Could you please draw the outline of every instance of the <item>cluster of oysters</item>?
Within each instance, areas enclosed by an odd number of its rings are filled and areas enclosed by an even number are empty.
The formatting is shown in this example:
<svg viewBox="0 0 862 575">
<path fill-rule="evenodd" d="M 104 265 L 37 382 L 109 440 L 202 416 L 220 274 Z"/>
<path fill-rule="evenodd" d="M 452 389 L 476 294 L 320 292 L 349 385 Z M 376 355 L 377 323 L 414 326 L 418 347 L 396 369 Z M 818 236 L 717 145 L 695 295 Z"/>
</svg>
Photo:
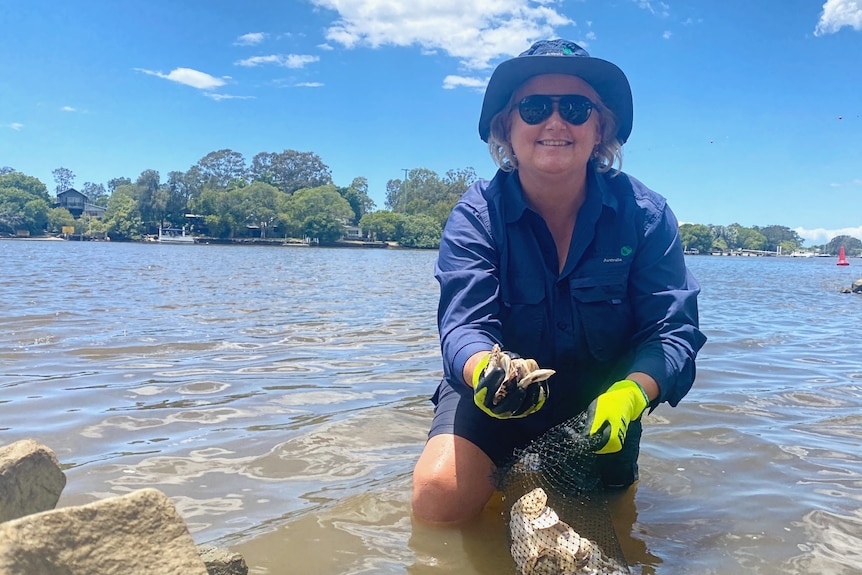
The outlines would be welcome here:
<svg viewBox="0 0 862 575">
<path fill-rule="evenodd" d="M 589 575 L 611 573 L 628 573 L 628 569 L 618 571 L 603 554 L 599 547 L 586 538 L 582 537 L 570 526 L 559 518 L 556 512 L 547 505 L 548 499 L 546 492 L 541 488 L 535 488 L 522 496 L 512 505 L 510 519 L 511 553 L 521 575 Z"/>
</svg>

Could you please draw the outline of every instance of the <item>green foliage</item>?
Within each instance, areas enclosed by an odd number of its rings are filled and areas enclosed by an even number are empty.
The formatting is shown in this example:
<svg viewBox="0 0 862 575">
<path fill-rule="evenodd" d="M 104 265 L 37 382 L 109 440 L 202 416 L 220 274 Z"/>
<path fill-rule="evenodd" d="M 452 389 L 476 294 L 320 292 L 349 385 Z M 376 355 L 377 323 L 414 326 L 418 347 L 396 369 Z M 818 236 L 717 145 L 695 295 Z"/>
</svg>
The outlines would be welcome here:
<svg viewBox="0 0 862 575">
<path fill-rule="evenodd" d="M 348 202 L 339 194 L 334 185 L 329 184 L 315 188 L 298 190 L 290 198 L 286 211 L 287 227 L 293 230 L 299 230 L 306 237 L 317 238 L 322 242 L 339 240 L 343 234 L 345 223 L 350 222 L 354 215 L 353 210 Z M 338 222 L 339 232 L 336 237 L 332 238 L 333 234 L 328 231 L 333 226 L 333 222 Z M 323 232 L 325 236 L 309 234 L 309 225 L 318 233 Z"/>
<path fill-rule="evenodd" d="M 35 178 L 16 172 L 0 175 L 0 231 L 13 234 L 19 231 L 26 231 L 33 236 L 43 233 L 48 222 L 48 213 L 50 202 L 47 190 L 42 182 Z"/>
<path fill-rule="evenodd" d="M 56 186 L 54 192 L 58 195 L 74 186 L 75 175 L 72 171 L 64 167 L 60 167 L 52 170 L 52 175 L 54 178 Z"/>
<path fill-rule="evenodd" d="M 359 224 L 363 231 L 368 234 L 376 241 L 394 241 L 399 235 L 406 215 L 398 214 L 388 210 L 381 210 L 365 214 L 361 219 Z"/>
<path fill-rule="evenodd" d="M 768 243 L 767 238 L 760 232 L 755 229 L 742 227 L 738 224 L 732 224 L 731 227 L 735 227 L 737 231 L 737 244 L 733 247 L 749 250 L 765 250 Z"/>
<path fill-rule="evenodd" d="M 342 238 L 344 231 L 343 222 L 327 213 L 316 213 L 305 218 L 302 223 L 302 228 L 304 237 L 316 239 L 322 244 L 331 243 L 335 242 Z"/>
<path fill-rule="evenodd" d="M 366 177 L 358 177 L 353 180 L 350 187 L 346 188 L 338 188 L 338 192 L 347 200 L 353 210 L 354 215 L 350 223 L 356 226 L 363 216 L 371 212 L 376 205 L 367 194 L 368 185 Z"/>
<path fill-rule="evenodd" d="M 713 242 L 713 236 L 712 232 L 708 226 L 701 224 L 684 224 L 680 226 L 679 234 L 685 251 L 691 251 L 696 250 L 701 253 L 711 253 Z"/>
<path fill-rule="evenodd" d="M 410 170 L 405 180 L 390 180 L 387 184 L 386 207 L 394 212 L 412 215 L 426 215 L 435 219 L 442 227 L 455 204 L 468 187 L 478 179 L 473 169 L 449 170 L 442 179 L 433 171 L 423 168 Z"/>
<path fill-rule="evenodd" d="M 442 228 L 436 219 L 427 215 L 407 215 L 404 220 L 401 233 L 398 239 L 398 243 L 404 247 L 427 248 L 438 248 L 442 235 Z"/>
<path fill-rule="evenodd" d="M 224 190 L 229 188 L 237 181 L 245 182 L 247 178 L 247 171 L 244 158 L 242 154 L 229 149 L 222 149 L 208 154 L 199 160 L 195 167 L 199 184 L 210 188 Z"/>
<path fill-rule="evenodd" d="M 862 255 L 862 241 L 854 237 L 846 235 L 839 235 L 828 242 L 822 251 L 825 253 L 832 255 L 838 255 L 841 246 L 845 247 L 845 255 Z"/>
<path fill-rule="evenodd" d="M 47 230 L 53 233 L 62 233 L 62 228 L 68 226 L 75 227 L 77 222 L 74 217 L 66 208 L 60 207 L 56 207 L 48 210 L 47 215 Z M 81 233 L 77 228 L 75 233 Z"/>
<path fill-rule="evenodd" d="M 791 253 L 801 247 L 803 240 L 795 231 L 785 226 L 774 225 L 763 227 L 754 226 L 753 229 L 761 233 L 766 239 L 766 245 L 765 249 L 771 251 L 777 251 L 780 245 L 783 252 Z"/>
<path fill-rule="evenodd" d="M 301 189 L 318 187 L 332 183 L 331 170 L 322 161 L 319 156 L 311 152 L 300 152 L 293 150 L 285 150 L 280 153 L 273 153 L 263 152 L 254 156 L 249 173 L 250 178 L 255 181 L 261 181 L 272 185 L 289 194 Z"/>
<path fill-rule="evenodd" d="M 143 224 L 137 204 L 133 196 L 136 192 L 133 184 L 126 184 L 116 189 L 109 200 L 103 223 L 105 232 L 111 239 L 124 240 L 140 240 L 142 236 Z"/>
</svg>

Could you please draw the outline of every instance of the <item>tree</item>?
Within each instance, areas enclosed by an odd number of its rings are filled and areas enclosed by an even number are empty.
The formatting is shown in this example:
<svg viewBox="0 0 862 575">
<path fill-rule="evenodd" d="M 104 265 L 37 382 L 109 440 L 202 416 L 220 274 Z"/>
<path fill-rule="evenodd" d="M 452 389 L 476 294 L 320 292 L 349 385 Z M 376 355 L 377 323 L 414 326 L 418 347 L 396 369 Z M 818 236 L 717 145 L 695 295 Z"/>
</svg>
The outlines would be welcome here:
<svg viewBox="0 0 862 575">
<path fill-rule="evenodd" d="M 266 182 L 278 188 L 282 191 L 291 194 L 300 189 L 314 188 L 332 184 L 331 169 L 315 154 L 311 152 L 300 152 L 293 150 L 285 150 L 280 153 L 274 153 L 262 152 L 253 157 L 250 172 L 251 180 Z"/>
<path fill-rule="evenodd" d="M 86 195 L 90 203 L 103 207 L 107 207 L 108 195 L 104 185 L 90 182 L 84 182 L 81 192 Z"/>
<path fill-rule="evenodd" d="M 434 172 L 425 168 L 418 168 L 409 171 L 407 178 L 403 181 L 399 180 L 390 180 L 387 184 L 386 206 L 393 212 L 414 215 L 428 215 L 437 220 L 442 228 L 452 208 L 467 188 L 478 179 L 473 169 L 450 170 L 443 179 Z"/>
<path fill-rule="evenodd" d="M 374 201 L 367 195 L 367 179 L 363 177 L 356 177 L 349 188 L 338 188 L 338 193 L 347 200 L 353 210 L 354 214 L 351 224 L 356 225 L 364 215 L 372 211 L 375 206 Z"/>
<path fill-rule="evenodd" d="M 397 239 L 399 244 L 405 247 L 426 248 L 438 248 L 442 235 L 442 228 L 436 219 L 429 215 L 419 215 L 407 215 L 404 220 L 401 233 Z"/>
<path fill-rule="evenodd" d="M 138 204 L 138 209 L 141 219 L 145 226 L 156 224 L 161 225 L 164 216 L 166 204 L 166 194 L 159 194 L 158 191 L 160 187 L 160 175 L 157 170 L 147 169 L 142 172 L 135 182 L 135 198 Z"/>
<path fill-rule="evenodd" d="M 0 176 L 0 230 L 11 233 L 23 230 L 33 235 L 43 233 L 48 223 L 48 212 L 51 202 L 47 189 L 43 183 L 36 178 L 17 172 L 9 172 Z"/>
<path fill-rule="evenodd" d="M 19 172 L 10 172 L 0 176 L 0 188 L 14 188 L 25 192 L 35 197 L 43 199 L 47 202 L 51 202 L 51 198 L 45 184 L 35 177 L 29 176 Z"/>
<path fill-rule="evenodd" d="M 343 235 L 345 223 L 350 221 L 353 216 L 353 211 L 349 204 L 336 190 L 334 185 L 329 184 L 315 188 L 298 190 L 291 196 L 286 208 L 286 213 L 289 219 L 289 227 L 301 231 L 305 236 L 318 238 L 322 242 L 339 240 Z M 315 231 L 314 235 L 309 234 L 311 227 Z M 337 223 L 338 233 L 334 234 Z"/>
<path fill-rule="evenodd" d="M 765 250 L 767 245 L 767 239 L 763 234 L 752 228 L 743 227 L 738 224 L 731 224 L 731 227 L 736 228 L 737 244 L 738 248 L 750 250 Z"/>
<path fill-rule="evenodd" d="M 56 207 L 48 210 L 47 215 L 47 230 L 53 233 L 61 233 L 64 226 L 65 227 L 75 227 L 76 221 L 74 217 L 66 208 L 60 207 Z"/>
<path fill-rule="evenodd" d="M 381 210 L 366 214 L 361 219 L 359 224 L 363 231 L 371 235 L 371 237 L 378 241 L 385 241 L 394 240 L 399 234 L 406 216 L 386 210 Z"/>
<path fill-rule="evenodd" d="M 832 255 L 836 255 L 840 252 L 840 247 L 844 246 L 846 255 L 859 255 L 862 250 L 862 241 L 854 237 L 847 235 L 839 235 L 829 241 L 825 247 L 825 253 Z"/>
<path fill-rule="evenodd" d="M 3 175 L 17 171 L 15 169 L 9 166 L 2 166 L 4 167 L 0 167 L 0 175 Z"/>
<path fill-rule="evenodd" d="M 761 233 L 767 240 L 765 249 L 771 251 L 777 251 L 780 245 L 783 251 L 790 253 L 800 248 L 804 240 L 794 231 L 787 227 L 778 225 L 771 225 L 764 227 L 754 226 L 753 229 Z"/>
<path fill-rule="evenodd" d="M 52 170 L 52 174 L 56 183 L 55 194 L 56 196 L 74 186 L 75 175 L 72 171 L 63 167 Z"/>
<path fill-rule="evenodd" d="M 248 206 L 248 219 L 247 223 L 257 225 L 260 229 L 260 235 L 262 239 L 267 237 L 267 232 L 279 219 L 279 215 L 285 211 L 285 205 L 289 197 L 272 185 L 257 181 L 242 189 L 244 196 L 244 201 Z"/>
<path fill-rule="evenodd" d="M 203 185 L 216 189 L 227 189 L 238 181 L 247 183 L 247 171 L 244 157 L 241 153 L 228 149 L 222 149 L 208 154 L 199 160 L 195 167 Z"/>
<path fill-rule="evenodd" d="M 123 185 L 127 185 L 132 183 L 130 179 L 126 177 L 120 177 L 116 178 L 113 178 L 107 182 L 107 186 L 109 195 L 113 193 L 117 188 Z"/>
<path fill-rule="evenodd" d="M 126 240 L 140 240 L 143 229 L 143 225 L 137 203 L 134 197 L 137 191 L 133 184 L 125 184 L 115 189 L 110 198 L 103 221 L 105 233 L 113 239 Z"/>
<path fill-rule="evenodd" d="M 686 251 L 696 250 L 701 253 L 710 253 L 712 248 L 713 240 L 712 232 L 708 226 L 700 224 L 684 224 L 680 226 L 679 231 L 683 246 Z"/>
</svg>

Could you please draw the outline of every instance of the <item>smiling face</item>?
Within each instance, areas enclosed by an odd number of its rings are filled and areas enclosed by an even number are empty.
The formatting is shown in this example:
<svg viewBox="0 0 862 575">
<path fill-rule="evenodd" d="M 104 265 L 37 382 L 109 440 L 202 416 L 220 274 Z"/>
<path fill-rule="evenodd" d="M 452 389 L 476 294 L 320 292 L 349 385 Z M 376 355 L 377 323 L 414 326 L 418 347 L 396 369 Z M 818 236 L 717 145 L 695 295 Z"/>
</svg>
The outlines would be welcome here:
<svg viewBox="0 0 862 575">
<path fill-rule="evenodd" d="M 551 116 L 536 125 L 527 124 L 521 119 L 516 105 L 511 112 L 509 137 L 522 177 L 539 176 L 545 178 L 550 176 L 569 177 L 584 172 L 595 147 L 601 140 L 601 125 L 599 112 L 594 109 L 585 123 L 577 126 L 570 124 L 561 118 L 556 105 Z M 529 95 L 563 95 L 576 94 L 586 96 L 595 103 L 600 99 L 591 86 L 576 76 L 552 74 L 536 76 L 530 79 L 515 92 L 513 101 L 517 102 Z"/>
</svg>

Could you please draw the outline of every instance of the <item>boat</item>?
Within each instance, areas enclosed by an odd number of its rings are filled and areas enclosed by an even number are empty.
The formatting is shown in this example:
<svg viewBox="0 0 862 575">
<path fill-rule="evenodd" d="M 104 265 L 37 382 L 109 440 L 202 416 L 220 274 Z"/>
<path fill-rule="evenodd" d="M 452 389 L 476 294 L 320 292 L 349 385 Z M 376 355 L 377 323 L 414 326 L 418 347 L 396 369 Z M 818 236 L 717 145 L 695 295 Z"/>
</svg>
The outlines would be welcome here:
<svg viewBox="0 0 862 575">
<path fill-rule="evenodd" d="M 179 244 L 191 244 L 195 243 L 195 238 L 190 235 L 186 235 L 185 228 L 163 228 L 159 227 L 158 243 Z"/>
</svg>

